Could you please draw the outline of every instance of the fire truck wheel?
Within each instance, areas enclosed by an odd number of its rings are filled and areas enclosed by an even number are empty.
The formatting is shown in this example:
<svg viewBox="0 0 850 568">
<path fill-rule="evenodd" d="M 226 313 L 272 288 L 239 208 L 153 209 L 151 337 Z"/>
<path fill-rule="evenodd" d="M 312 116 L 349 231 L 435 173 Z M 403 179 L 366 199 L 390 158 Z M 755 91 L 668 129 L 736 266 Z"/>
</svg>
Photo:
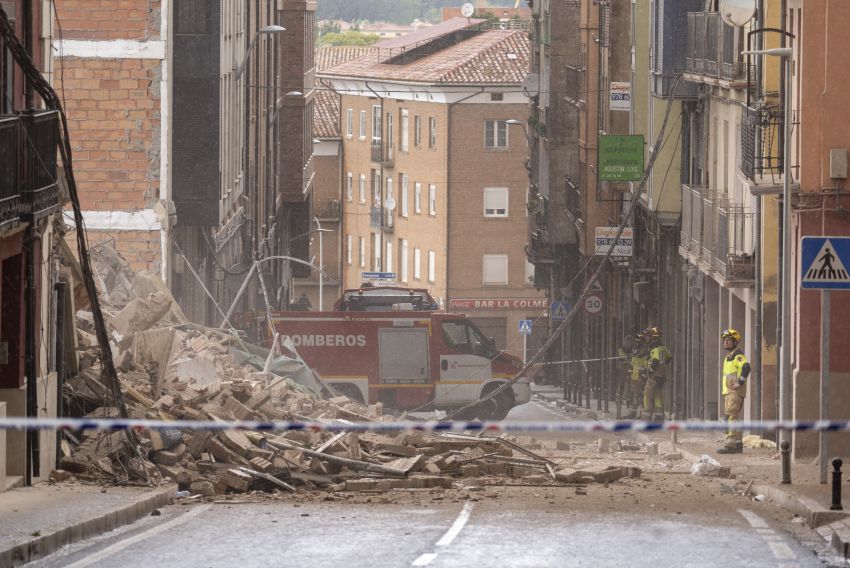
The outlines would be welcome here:
<svg viewBox="0 0 850 568">
<path fill-rule="evenodd" d="M 512 391 L 507 389 L 485 402 L 484 415 L 480 417 L 487 420 L 503 420 L 514 405 L 515 399 Z"/>
<path fill-rule="evenodd" d="M 351 384 L 336 384 L 332 387 L 342 395 L 343 395 L 360 404 L 365 404 L 361 391 L 355 386 Z"/>
</svg>

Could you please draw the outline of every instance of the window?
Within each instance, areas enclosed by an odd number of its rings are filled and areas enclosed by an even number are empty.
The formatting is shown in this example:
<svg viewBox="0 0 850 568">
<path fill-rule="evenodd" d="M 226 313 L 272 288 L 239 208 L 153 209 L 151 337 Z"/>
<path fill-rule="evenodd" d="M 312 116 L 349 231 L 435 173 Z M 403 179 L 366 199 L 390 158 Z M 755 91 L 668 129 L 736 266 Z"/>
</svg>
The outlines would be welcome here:
<svg viewBox="0 0 850 568">
<path fill-rule="evenodd" d="M 345 199 L 350 202 L 353 198 L 352 194 L 353 186 L 353 174 L 348 171 L 346 181 L 346 188 Z"/>
<path fill-rule="evenodd" d="M 432 184 L 429 184 L 429 215 L 436 215 L 436 185 Z"/>
<path fill-rule="evenodd" d="M 393 246 L 391 241 L 387 240 L 385 244 L 386 250 L 386 257 L 385 255 L 386 263 L 386 272 L 393 272 Z"/>
<path fill-rule="evenodd" d="M 353 109 L 348 108 L 346 112 L 346 134 L 349 139 L 353 136 Z"/>
<path fill-rule="evenodd" d="M 399 148 L 401 152 L 409 152 L 409 117 L 407 109 L 401 109 L 400 126 L 400 135 Z"/>
<path fill-rule="evenodd" d="M 359 183 L 359 202 L 365 204 L 366 202 L 366 179 L 364 174 L 361 173 Z"/>
<path fill-rule="evenodd" d="M 508 256 L 503 254 L 483 255 L 483 285 L 508 285 Z"/>
<path fill-rule="evenodd" d="M 372 169 L 372 174 L 373 198 L 373 207 L 380 208 L 382 199 L 381 198 L 382 191 L 381 182 L 381 177 L 377 170 Z"/>
<path fill-rule="evenodd" d="M 436 282 L 436 277 L 435 273 L 436 269 L 436 255 L 434 251 L 428 251 L 428 281 L 432 283 Z"/>
<path fill-rule="evenodd" d="M 409 208 L 408 204 L 409 196 L 409 178 L 407 174 L 401 174 L 401 216 L 406 218 L 409 214 Z"/>
<path fill-rule="evenodd" d="M 484 188 L 484 217 L 508 217 L 508 188 Z"/>
<path fill-rule="evenodd" d="M 359 138 L 363 141 L 366 137 L 366 113 L 365 109 L 360 111 L 359 126 Z"/>
<path fill-rule="evenodd" d="M 362 269 L 366 267 L 365 244 L 365 238 L 360 236 L 359 241 L 359 265 Z"/>
<path fill-rule="evenodd" d="M 381 107 L 375 104 L 372 108 L 372 141 L 381 141 Z"/>
<path fill-rule="evenodd" d="M 415 116 L 414 121 L 414 144 L 417 148 L 421 146 L 421 137 L 422 131 L 421 116 Z"/>
<path fill-rule="evenodd" d="M 387 113 L 386 118 L 386 127 L 387 131 L 386 142 L 386 153 L 387 159 L 392 160 L 393 156 L 394 140 L 393 113 Z"/>
<path fill-rule="evenodd" d="M 394 208 L 396 205 L 393 196 L 393 186 L 392 184 L 393 180 L 392 176 L 386 176 L 386 193 L 385 202 L 386 206 L 385 211 L 386 224 L 388 227 L 392 227 L 394 222 L 394 211 L 390 207 L 391 204 Z"/>
<path fill-rule="evenodd" d="M 437 119 L 434 117 L 429 117 L 429 148 L 433 149 L 436 148 L 437 130 Z"/>
<path fill-rule="evenodd" d="M 414 248 L 413 263 L 413 278 L 416 280 L 421 280 L 421 252 L 419 248 Z"/>
<path fill-rule="evenodd" d="M 526 285 L 533 285 L 534 283 L 535 269 L 535 265 L 526 259 L 525 264 L 525 273 L 526 279 L 524 283 Z"/>
<path fill-rule="evenodd" d="M 351 234 L 346 234 L 346 263 L 350 266 L 352 263 L 352 243 L 353 239 Z"/>
<path fill-rule="evenodd" d="M 414 210 L 417 214 L 421 213 L 421 182 L 414 182 Z"/>
<path fill-rule="evenodd" d="M 444 340 L 447 345 L 452 348 L 463 353 L 477 355 L 489 358 L 495 358 L 498 354 L 492 342 L 485 337 L 482 333 L 473 323 L 468 320 L 463 320 L 453 321 L 444 321 L 441 325 Z"/>
<path fill-rule="evenodd" d="M 503 101 L 503 93 L 491 93 L 490 96 L 490 100 L 493 101 Z"/>
<path fill-rule="evenodd" d="M 508 148 L 508 126 L 506 121 L 502 120 L 487 120 L 485 123 L 485 148 Z"/>
<path fill-rule="evenodd" d="M 372 269 L 377 272 L 381 271 L 381 235 L 378 233 L 372 233 L 371 238 L 372 242 L 373 262 Z"/>
<path fill-rule="evenodd" d="M 400 280 L 406 283 L 408 280 L 408 242 L 405 238 L 401 240 L 400 255 L 399 267 L 400 273 Z"/>
</svg>

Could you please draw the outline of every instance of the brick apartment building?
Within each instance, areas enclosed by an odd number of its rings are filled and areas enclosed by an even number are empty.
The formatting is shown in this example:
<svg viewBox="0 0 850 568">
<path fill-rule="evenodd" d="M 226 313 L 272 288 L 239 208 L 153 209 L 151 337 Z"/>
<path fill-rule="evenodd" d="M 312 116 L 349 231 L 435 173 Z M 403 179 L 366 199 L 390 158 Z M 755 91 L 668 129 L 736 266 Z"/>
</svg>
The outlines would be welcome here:
<svg viewBox="0 0 850 568">
<path fill-rule="evenodd" d="M 349 288 L 361 285 L 364 271 L 394 272 L 401 285 L 428 288 L 444 308 L 468 313 L 487 335 L 494 337 L 498 346 L 518 353 L 523 343 L 517 326 L 520 319 L 536 319 L 535 328 L 545 333 L 545 300 L 534 288 L 525 254 L 527 173 L 524 165 L 528 143 L 521 127 L 508 125 L 507 120 L 525 120 L 529 103 L 519 86 L 527 75 L 529 44 L 526 32 L 493 30 L 480 20 L 457 18 L 409 35 L 380 42 L 368 53 L 320 72 L 320 80 L 340 94 L 340 123 L 343 151 L 343 286 Z"/>
</svg>

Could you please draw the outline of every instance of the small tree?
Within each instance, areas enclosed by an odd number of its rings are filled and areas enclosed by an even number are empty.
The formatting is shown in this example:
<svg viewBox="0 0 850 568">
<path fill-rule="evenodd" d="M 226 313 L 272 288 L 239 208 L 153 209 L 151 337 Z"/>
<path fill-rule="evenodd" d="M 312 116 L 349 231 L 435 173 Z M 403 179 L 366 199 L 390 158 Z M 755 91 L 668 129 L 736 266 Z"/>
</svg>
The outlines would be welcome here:
<svg viewBox="0 0 850 568">
<path fill-rule="evenodd" d="M 320 37 L 318 41 L 319 45 L 342 46 L 368 46 L 377 42 L 381 38 L 376 34 L 370 34 L 354 31 L 348 31 L 344 32 L 328 33 Z"/>
</svg>

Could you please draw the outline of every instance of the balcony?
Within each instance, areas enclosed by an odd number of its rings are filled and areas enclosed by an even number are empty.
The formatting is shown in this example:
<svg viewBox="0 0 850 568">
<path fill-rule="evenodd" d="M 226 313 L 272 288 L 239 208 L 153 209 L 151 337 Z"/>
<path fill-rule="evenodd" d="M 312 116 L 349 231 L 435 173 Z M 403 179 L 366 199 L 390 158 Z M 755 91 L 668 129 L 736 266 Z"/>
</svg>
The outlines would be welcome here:
<svg viewBox="0 0 850 568">
<path fill-rule="evenodd" d="M 380 229 L 382 226 L 382 213 L 383 209 L 380 207 L 370 207 L 370 228 L 376 229 Z"/>
<path fill-rule="evenodd" d="M 331 200 L 326 200 L 316 203 L 314 214 L 320 221 L 337 222 L 340 220 L 341 212 L 341 207 L 339 199 L 333 199 Z"/>
<path fill-rule="evenodd" d="M 753 224 L 753 214 L 741 205 L 730 203 L 714 190 L 704 186 L 692 186 L 682 185 L 682 225 L 679 251 L 680 255 L 699 267 L 705 274 L 714 274 L 727 285 L 752 285 L 754 281 L 754 262 L 753 255 L 755 234 Z"/>
<path fill-rule="evenodd" d="M 19 222 L 31 222 L 57 211 L 61 205 L 57 178 L 58 112 L 50 111 L 21 115 L 0 117 L 0 162 L 4 167 L 0 168 L 0 230 Z"/>
<path fill-rule="evenodd" d="M 722 82 L 730 86 L 744 87 L 747 83 L 747 66 L 741 55 L 742 47 L 742 39 L 741 32 L 723 23 L 718 12 L 697 12 L 688 14 L 688 32 L 685 73 L 702 77 L 703 81 L 711 83 Z"/>
<path fill-rule="evenodd" d="M 387 167 L 392 167 L 394 162 L 393 150 L 392 146 L 385 146 L 380 139 L 373 139 L 371 143 L 371 161 Z"/>
<path fill-rule="evenodd" d="M 383 224 L 381 228 L 384 233 L 394 233 L 394 215 L 395 209 L 383 208 Z"/>
</svg>

